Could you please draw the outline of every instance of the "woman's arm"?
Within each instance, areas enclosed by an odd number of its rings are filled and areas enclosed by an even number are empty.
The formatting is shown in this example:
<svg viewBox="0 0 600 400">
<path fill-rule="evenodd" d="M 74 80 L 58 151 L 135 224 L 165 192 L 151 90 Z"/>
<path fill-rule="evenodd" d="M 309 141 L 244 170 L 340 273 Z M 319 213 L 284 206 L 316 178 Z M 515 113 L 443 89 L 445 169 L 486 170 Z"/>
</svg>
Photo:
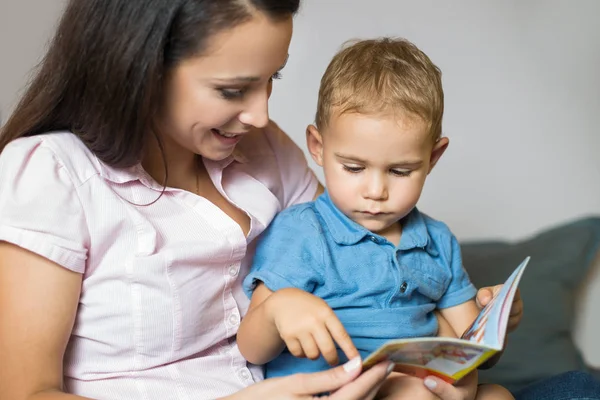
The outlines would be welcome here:
<svg viewBox="0 0 600 400">
<path fill-rule="evenodd" d="M 324 392 L 334 392 L 326 399 L 335 400 L 370 400 L 374 398 L 386 377 L 390 374 L 393 365 L 388 362 L 382 362 L 361 374 L 361 360 L 357 357 L 343 365 L 328 370 L 304 374 L 296 374 L 279 378 L 271 378 L 257 383 L 221 400 L 239 400 L 296 399 L 304 399 L 315 398 Z"/>
<path fill-rule="evenodd" d="M 68 400 L 85 399 L 81 397 L 62 393 L 63 371 L 62 367 L 64 354 L 73 326 L 76 313 L 82 280 L 81 274 L 70 271 L 38 255 L 6 242 L 0 242 L 0 314 L 0 357 L 2 367 L 0 369 L 0 398 L 15 400 Z"/>
</svg>

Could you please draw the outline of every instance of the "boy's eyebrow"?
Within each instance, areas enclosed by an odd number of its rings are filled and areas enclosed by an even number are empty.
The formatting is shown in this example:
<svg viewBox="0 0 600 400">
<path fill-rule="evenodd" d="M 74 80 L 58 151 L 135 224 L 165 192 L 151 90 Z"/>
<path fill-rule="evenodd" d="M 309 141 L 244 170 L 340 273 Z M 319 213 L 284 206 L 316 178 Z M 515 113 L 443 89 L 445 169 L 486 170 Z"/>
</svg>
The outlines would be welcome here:
<svg viewBox="0 0 600 400">
<path fill-rule="evenodd" d="M 220 81 L 218 82 L 237 83 L 249 83 L 253 82 L 260 81 L 261 78 L 256 76 L 236 76 L 238 77 L 222 78 L 216 78 L 215 80 Z M 289 58 L 289 54 L 288 54 L 284 62 L 278 69 L 276 72 L 280 72 L 285 67 L 287 63 Z"/>
<path fill-rule="evenodd" d="M 423 164 L 423 160 L 407 160 L 390 164 L 390 167 L 415 167 L 419 166 Z M 350 155 L 346 155 L 341 153 L 336 152 L 334 155 L 339 158 L 349 161 L 357 162 L 363 164 L 368 164 L 367 161 L 355 156 Z"/>
</svg>

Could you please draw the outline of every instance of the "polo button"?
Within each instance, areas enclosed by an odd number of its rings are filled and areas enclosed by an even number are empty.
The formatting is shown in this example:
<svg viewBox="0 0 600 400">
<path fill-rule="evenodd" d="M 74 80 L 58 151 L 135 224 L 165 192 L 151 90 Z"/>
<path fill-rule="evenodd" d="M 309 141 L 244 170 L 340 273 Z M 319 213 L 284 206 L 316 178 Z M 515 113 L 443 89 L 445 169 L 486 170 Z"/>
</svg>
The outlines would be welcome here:
<svg viewBox="0 0 600 400">
<path fill-rule="evenodd" d="M 405 293 L 407 289 L 407 282 L 404 281 L 401 285 L 400 290 L 401 293 Z"/>
<path fill-rule="evenodd" d="M 372 236 L 370 236 L 369 239 L 374 242 L 377 243 L 378 241 L 376 237 Z"/>
</svg>

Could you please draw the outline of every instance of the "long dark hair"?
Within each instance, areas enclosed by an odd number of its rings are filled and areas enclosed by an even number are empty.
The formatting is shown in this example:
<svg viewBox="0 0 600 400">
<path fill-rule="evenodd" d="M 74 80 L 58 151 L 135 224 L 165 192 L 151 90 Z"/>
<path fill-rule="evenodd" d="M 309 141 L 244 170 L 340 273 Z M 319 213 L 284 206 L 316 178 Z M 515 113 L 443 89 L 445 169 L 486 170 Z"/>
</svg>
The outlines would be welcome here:
<svg viewBox="0 0 600 400">
<path fill-rule="evenodd" d="M 13 139 L 61 130 L 74 132 L 100 160 L 113 167 L 128 167 L 140 162 L 146 135 L 152 130 L 152 119 L 158 110 L 164 78 L 169 70 L 182 60 L 202 53 L 210 36 L 224 29 L 230 28 L 251 18 L 253 12 L 260 11 L 275 21 L 294 15 L 299 7 L 300 0 L 70 0 L 60 21 L 56 33 L 42 62 L 15 110 L 2 129 L 0 137 L 0 153 Z"/>
</svg>

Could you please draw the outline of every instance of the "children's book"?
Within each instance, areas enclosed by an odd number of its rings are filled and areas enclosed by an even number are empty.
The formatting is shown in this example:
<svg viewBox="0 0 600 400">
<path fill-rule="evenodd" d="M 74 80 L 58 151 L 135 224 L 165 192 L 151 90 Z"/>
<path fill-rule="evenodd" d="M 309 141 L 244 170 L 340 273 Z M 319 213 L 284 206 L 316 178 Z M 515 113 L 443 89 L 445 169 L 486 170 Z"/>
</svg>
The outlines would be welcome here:
<svg viewBox="0 0 600 400">
<path fill-rule="evenodd" d="M 460 339 L 439 337 L 413 338 L 391 340 L 369 355 L 363 362 L 363 370 L 368 368 L 384 360 L 394 361 L 396 371 L 423 378 L 427 376 L 436 376 L 450 383 L 456 382 L 483 363 L 495 354 L 503 349 L 509 315 L 515 293 L 522 275 L 530 259 L 528 256 L 514 271 L 505 283 L 502 288 L 482 310 L 472 324 L 464 333 Z"/>
</svg>

